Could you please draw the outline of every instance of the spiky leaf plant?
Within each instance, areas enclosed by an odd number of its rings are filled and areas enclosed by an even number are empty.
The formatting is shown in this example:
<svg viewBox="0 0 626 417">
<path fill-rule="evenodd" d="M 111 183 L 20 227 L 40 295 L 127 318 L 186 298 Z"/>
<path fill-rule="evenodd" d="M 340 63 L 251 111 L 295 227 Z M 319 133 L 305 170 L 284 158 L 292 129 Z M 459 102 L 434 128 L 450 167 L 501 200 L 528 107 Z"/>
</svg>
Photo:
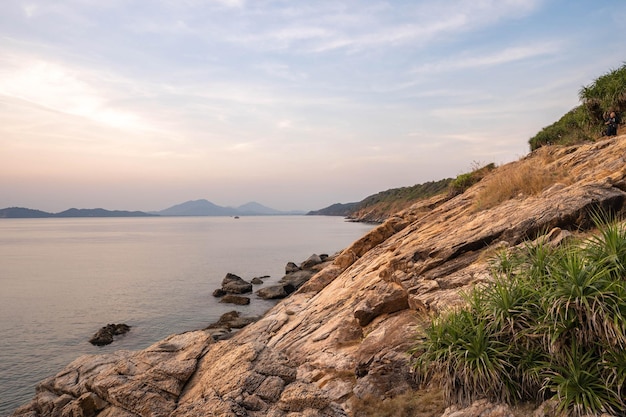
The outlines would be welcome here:
<svg viewBox="0 0 626 417">
<path fill-rule="evenodd" d="M 470 308 L 451 312 L 436 319 L 425 330 L 426 338 L 413 353 L 420 349 L 424 352 L 419 356 L 416 367 L 425 380 L 432 380 L 442 387 L 446 400 L 451 403 L 468 404 L 480 398 L 486 397 L 496 401 L 513 402 L 519 396 L 517 383 L 509 377 L 513 366 L 509 359 L 512 354 L 509 343 L 504 343 L 500 335 L 501 329 L 490 324 L 486 319 L 488 315 L 484 309 L 483 290 L 476 289 L 466 296 Z"/>
<path fill-rule="evenodd" d="M 416 362 L 416 369 L 425 382 L 434 382 L 442 387 L 448 401 L 465 404 L 479 398 L 511 403 L 521 400 L 540 401 L 553 395 L 567 415 L 594 415 L 606 411 L 622 417 L 626 414 L 626 352 L 626 275 L 621 271 L 626 262 L 626 235 L 622 225 L 598 223 L 600 231 L 598 235 L 578 245 L 570 244 L 554 249 L 540 240 L 535 246 L 529 244 L 514 254 L 499 254 L 492 263 L 493 281 L 475 288 L 467 297 L 467 308 L 437 318 L 426 330 L 424 339 L 411 352 L 421 354 Z"/>
<path fill-rule="evenodd" d="M 620 409 L 621 401 L 613 386 L 608 386 L 602 372 L 602 367 L 599 362 L 598 351 L 574 342 L 569 349 L 564 351 L 562 355 L 555 356 L 553 362 L 546 364 L 546 382 L 543 389 L 554 392 L 558 400 L 561 411 L 567 411 L 570 416 L 579 417 L 591 414 L 598 415 L 604 412 L 616 412 Z"/>
<path fill-rule="evenodd" d="M 613 278 L 622 279 L 626 279 L 626 229 L 623 225 L 616 222 L 606 223 L 611 219 L 603 219 L 599 216 L 596 216 L 594 221 L 599 224 L 600 232 L 589 239 L 585 248 L 587 257 L 593 262 L 604 268 L 613 275 Z"/>
<path fill-rule="evenodd" d="M 623 301 L 619 298 L 620 294 L 617 283 L 611 277 L 607 270 L 594 263 L 587 262 L 585 258 L 578 252 L 568 251 L 564 256 L 560 257 L 551 270 L 551 276 L 554 288 L 548 295 L 548 302 L 551 306 L 548 311 L 548 316 L 557 324 L 554 335 L 556 339 L 565 337 L 565 340 L 553 340 L 567 345 L 572 339 L 585 344 L 592 344 L 599 338 L 606 343 L 618 343 L 622 345 L 625 340 L 618 324 L 623 319 L 619 308 Z"/>
<path fill-rule="evenodd" d="M 618 349 L 608 349 L 603 352 L 601 363 L 603 371 L 604 379 L 607 385 L 613 387 L 618 396 L 621 400 L 621 409 L 626 411 L 626 350 Z"/>
</svg>

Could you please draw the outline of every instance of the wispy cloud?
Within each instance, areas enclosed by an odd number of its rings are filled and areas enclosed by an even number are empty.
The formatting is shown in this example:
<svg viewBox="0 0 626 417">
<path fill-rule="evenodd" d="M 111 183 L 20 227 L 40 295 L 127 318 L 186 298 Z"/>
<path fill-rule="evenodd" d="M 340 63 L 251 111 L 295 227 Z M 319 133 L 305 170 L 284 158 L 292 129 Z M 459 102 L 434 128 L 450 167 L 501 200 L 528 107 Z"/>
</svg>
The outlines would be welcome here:
<svg viewBox="0 0 626 417">
<path fill-rule="evenodd" d="M 538 57 L 551 56 L 559 51 L 563 47 L 560 43 L 552 41 L 540 42 L 533 45 L 517 46 L 507 47 L 499 51 L 482 55 L 469 52 L 463 52 L 456 56 L 442 60 L 421 65 L 413 69 L 411 72 L 422 74 L 431 73 L 450 72 L 464 69 L 483 68 L 513 63 Z"/>
<path fill-rule="evenodd" d="M 289 14 L 288 24 L 284 25 L 280 22 L 273 22 L 267 27 L 251 31 L 231 40 L 244 44 L 248 43 L 257 47 L 268 49 L 291 48 L 300 52 L 309 52 L 320 53 L 342 49 L 355 52 L 372 48 L 401 46 L 409 44 L 413 47 L 426 45 L 436 39 L 451 36 L 481 27 L 495 24 L 503 20 L 521 18 L 536 9 L 543 0 L 487 0 L 477 1 L 457 0 L 453 2 L 428 1 L 416 3 L 410 2 L 392 7 L 379 3 L 364 8 L 359 4 L 352 4 L 348 9 L 344 4 L 341 8 L 332 2 L 317 2 L 314 10 L 307 6 L 296 9 L 291 5 L 286 9 L 273 10 L 277 15 Z"/>
<path fill-rule="evenodd" d="M 244 6 L 245 4 L 245 0 L 211 0 L 222 5 L 229 7 L 233 7 L 240 8 Z"/>
</svg>

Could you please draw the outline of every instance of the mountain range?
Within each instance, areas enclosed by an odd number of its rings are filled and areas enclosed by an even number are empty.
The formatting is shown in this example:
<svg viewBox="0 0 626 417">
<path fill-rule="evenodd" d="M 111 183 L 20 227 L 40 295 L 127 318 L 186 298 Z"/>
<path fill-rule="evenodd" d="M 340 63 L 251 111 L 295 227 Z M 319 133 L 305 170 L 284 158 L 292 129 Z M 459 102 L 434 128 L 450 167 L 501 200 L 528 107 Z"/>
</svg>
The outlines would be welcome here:
<svg viewBox="0 0 626 417">
<path fill-rule="evenodd" d="M 217 205 L 205 199 L 194 200 L 179 204 L 157 212 L 150 212 L 160 216 L 238 216 L 243 215 L 247 216 L 268 215 L 301 215 L 306 213 L 301 211 L 281 211 L 264 206 L 256 202 L 250 202 L 237 207 L 225 207 Z"/>
<path fill-rule="evenodd" d="M 57 213 L 53 213 L 32 209 L 20 207 L 10 207 L 8 208 L 0 209 L 0 218 L 59 218 L 82 217 L 145 217 L 154 216 L 156 215 L 138 211 L 134 211 L 106 210 L 101 208 L 91 209 L 79 209 L 73 208 Z"/>
<path fill-rule="evenodd" d="M 306 212 L 298 211 L 280 211 L 267 207 L 255 202 L 250 202 L 235 208 L 231 207 L 223 207 L 215 204 L 205 199 L 189 201 L 176 205 L 160 211 L 149 212 L 135 211 L 108 210 L 100 208 L 92 209 L 79 209 L 73 208 L 57 213 L 52 213 L 28 208 L 18 207 L 11 207 L 0 209 L 0 218 L 55 218 L 60 217 L 64 218 L 73 217 L 137 217 L 160 216 L 248 216 L 271 215 L 302 215 Z"/>
</svg>

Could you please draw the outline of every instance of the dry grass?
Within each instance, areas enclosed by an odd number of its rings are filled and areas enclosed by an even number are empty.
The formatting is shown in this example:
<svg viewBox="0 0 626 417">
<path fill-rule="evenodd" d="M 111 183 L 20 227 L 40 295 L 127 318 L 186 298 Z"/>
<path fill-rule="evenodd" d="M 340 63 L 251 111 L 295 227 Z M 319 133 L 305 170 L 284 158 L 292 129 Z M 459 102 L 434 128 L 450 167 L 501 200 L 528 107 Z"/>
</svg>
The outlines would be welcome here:
<svg viewBox="0 0 626 417">
<path fill-rule="evenodd" d="M 521 160 L 517 162 L 502 166 L 483 179 L 481 188 L 478 192 L 476 199 L 476 210 L 488 209 L 508 200 L 518 197 L 526 197 L 539 194 L 547 188 L 557 183 L 569 184 L 570 180 L 567 171 L 550 163 L 547 154 L 544 158 L 540 156 Z"/>
<path fill-rule="evenodd" d="M 355 417 L 438 417 L 442 415 L 445 409 L 443 395 L 440 390 L 429 389 L 412 392 L 408 392 L 389 399 L 381 400 L 378 398 L 367 398 L 356 401 L 352 404 L 352 415 Z"/>
</svg>

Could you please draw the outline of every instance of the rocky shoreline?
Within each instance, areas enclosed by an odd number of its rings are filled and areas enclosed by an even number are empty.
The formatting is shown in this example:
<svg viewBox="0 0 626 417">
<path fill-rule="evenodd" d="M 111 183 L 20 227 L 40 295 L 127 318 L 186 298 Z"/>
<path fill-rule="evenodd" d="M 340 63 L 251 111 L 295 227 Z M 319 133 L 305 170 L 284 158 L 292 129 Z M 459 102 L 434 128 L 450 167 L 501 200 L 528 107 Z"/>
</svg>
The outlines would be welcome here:
<svg viewBox="0 0 626 417">
<path fill-rule="evenodd" d="M 378 407 L 406 394 L 417 398 L 423 387 L 417 386 L 408 352 L 422 329 L 434 315 L 464 303 L 462 293 L 492 278 L 490 259 L 499 251 L 515 248 L 540 237 L 552 245 L 572 236 L 583 236 L 594 228 L 593 213 L 600 211 L 626 215 L 626 135 L 576 146 L 541 148 L 521 160 L 500 167 L 460 195 L 433 197 L 393 216 L 324 264 L 310 279 L 258 319 L 216 341 L 210 328 L 171 336 L 141 351 L 81 356 L 56 375 L 41 382 L 32 401 L 15 411 L 13 416 L 184 417 L 362 417 L 370 415 L 361 408 L 367 399 Z M 435 404 L 424 417 L 517 417 L 521 416 L 552 417 L 558 415 L 549 406 L 533 404 L 521 414 L 506 404 L 491 404 L 483 398 L 469 406 L 461 405 Z M 516 175 L 528 182 L 536 172 L 552 180 L 534 194 L 515 193 L 488 206 L 485 202 L 486 192 L 500 193 Z"/>
<path fill-rule="evenodd" d="M 325 254 L 313 254 L 299 265 L 290 261 L 285 265 L 285 274 L 276 284 L 259 289 L 255 293 L 259 298 L 267 300 L 280 300 L 286 298 L 301 287 L 318 272 L 328 265 L 335 259 L 336 255 L 332 256 Z M 238 305 L 247 305 L 251 303 L 251 298 L 243 295 L 253 293 L 253 285 L 261 285 L 263 277 L 255 277 L 249 282 L 232 273 L 227 273 L 222 282 L 221 287 L 213 290 L 213 296 L 220 299 L 220 303 L 228 303 Z M 238 311 L 231 311 L 224 314 L 215 322 L 204 328 L 215 340 L 224 340 L 230 338 L 233 334 L 233 330 L 238 330 L 260 319 L 258 316 L 250 317 L 242 317 Z"/>
<path fill-rule="evenodd" d="M 37 385 L 35 399 L 29 403 L 16 409 L 11 416 L 63 416 L 80 417 L 99 416 L 108 417 L 115 416 L 128 417 L 136 415 L 126 412 L 123 404 L 118 405 L 104 400 L 108 396 L 98 391 L 111 388 L 110 384 L 116 385 L 116 391 L 133 390 L 138 404 L 145 402 L 150 415 L 167 415 L 173 408 L 171 397 L 178 394 L 193 372 L 201 353 L 212 343 L 229 339 L 239 330 L 259 320 L 260 316 L 243 317 L 238 311 L 234 310 L 224 314 L 216 321 L 203 329 L 170 336 L 141 351 L 122 351 L 100 355 L 82 355 L 55 376 L 46 379 Z M 312 277 L 331 263 L 337 255 L 313 254 L 299 265 L 291 261 L 285 265 L 285 274 L 276 284 L 256 290 L 256 295 L 261 299 L 278 301 L 287 297 L 301 287 Z M 249 294 L 253 292 L 253 285 L 260 285 L 267 276 L 253 278 L 249 283 L 233 273 L 227 273 L 220 288 L 214 290 L 213 295 L 222 302 L 245 306 L 251 302 Z M 118 336 L 125 334 L 132 328 L 128 325 L 122 323 L 103 326 L 88 341 L 95 346 L 109 345 Z M 149 372 L 139 374 L 138 370 Z"/>
</svg>

